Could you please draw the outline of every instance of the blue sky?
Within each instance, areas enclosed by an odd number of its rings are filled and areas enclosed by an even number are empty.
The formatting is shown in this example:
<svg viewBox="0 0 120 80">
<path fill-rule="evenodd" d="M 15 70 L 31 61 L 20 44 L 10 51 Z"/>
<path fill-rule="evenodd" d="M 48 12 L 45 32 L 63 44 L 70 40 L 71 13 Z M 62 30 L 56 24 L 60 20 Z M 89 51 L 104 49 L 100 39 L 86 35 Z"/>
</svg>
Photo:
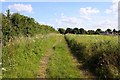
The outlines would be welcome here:
<svg viewBox="0 0 120 80">
<path fill-rule="evenodd" d="M 45 24 L 53 26 L 56 29 L 61 27 L 64 28 L 70 27 L 73 28 L 75 27 L 89 29 L 93 29 L 102 28 L 100 29 L 104 30 L 108 28 L 114 29 L 115 27 L 117 30 L 117 14 L 116 9 L 117 11 L 117 5 L 112 2 L 3 2 L 2 5 L 2 12 L 6 12 L 4 11 L 10 8 L 11 12 L 18 12 L 27 16 L 29 16 L 33 18 L 35 18 L 36 21 L 42 24 Z"/>
</svg>

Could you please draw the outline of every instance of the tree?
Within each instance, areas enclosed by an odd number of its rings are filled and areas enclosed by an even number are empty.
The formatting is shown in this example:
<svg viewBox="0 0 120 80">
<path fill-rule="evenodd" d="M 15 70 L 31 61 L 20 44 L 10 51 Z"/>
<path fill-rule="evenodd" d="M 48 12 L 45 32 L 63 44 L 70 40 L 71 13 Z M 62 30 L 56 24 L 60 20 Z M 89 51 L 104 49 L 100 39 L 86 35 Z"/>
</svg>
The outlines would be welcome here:
<svg viewBox="0 0 120 80">
<path fill-rule="evenodd" d="M 115 29 L 113 29 L 113 33 L 117 33 L 117 30 Z"/>
<path fill-rule="evenodd" d="M 61 28 L 58 29 L 59 33 L 64 34 L 65 33 L 65 29 Z"/>
<path fill-rule="evenodd" d="M 80 34 L 85 34 L 87 32 L 82 28 L 80 28 L 79 31 Z"/>
<path fill-rule="evenodd" d="M 88 32 L 87 30 L 88 34 L 94 34 L 96 32 L 93 30 L 88 30 Z"/>
<path fill-rule="evenodd" d="M 98 28 L 95 32 L 95 34 L 99 34 L 103 31 L 102 30 Z"/>
<path fill-rule="evenodd" d="M 22 15 L 18 13 L 16 13 L 10 14 L 10 10 L 7 10 L 7 14 L 6 17 L 3 13 L 1 14 L 0 15 L 1 17 L 2 15 L 2 20 L 0 17 L 0 19 L 2 22 L 2 27 L 3 39 L 4 43 L 3 41 L 4 44 L 9 41 L 9 40 L 15 38 L 13 37 L 22 36 L 20 35 L 25 36 L 32 36 L 36 34 L 43 34 L 54 33 L 52 32 L 57 33 L 57 32 L 53 27 L 46 25 L 42 25 L 37 22 L 36 22 L 34 18 L 31 18 L 27 16 Z"/>
<path fill-rule="evenodd" d="M 10 18 L 10 9 L 8 9 L 7 11 L 6 9 L 7 15 L 7 17 Z"/>
<path fill-rule="evenodd" d="M 106 32 L 111 33 L 112 30 L 111 29 L 107 29 Z"/>
<path fill-rule="evenodd" d="M 73 34 L 79 34 L 79 29 L 78 28 L 74 28 L 72 31 Z"/>
<path fill-rule="evenodd" d="M 65 34 L 70 33 L 72 33 L 73 30 L 71 28 L 67 28 L 65 32 Z"/>
</svg>

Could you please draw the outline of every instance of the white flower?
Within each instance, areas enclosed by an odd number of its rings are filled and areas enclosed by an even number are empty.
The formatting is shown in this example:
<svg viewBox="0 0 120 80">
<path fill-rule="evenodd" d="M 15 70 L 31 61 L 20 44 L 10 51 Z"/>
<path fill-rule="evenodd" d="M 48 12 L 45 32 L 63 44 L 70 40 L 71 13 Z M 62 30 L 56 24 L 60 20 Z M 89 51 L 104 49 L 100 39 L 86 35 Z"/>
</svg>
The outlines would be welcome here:
<svg viewBox="0 0 120 80">
<path fill-rule="evenodd" d="M 35 40 L 32 41 L 35 42 Z"/>
<path fill-rule="evenodd" d="M 8 71 L 4 68 L 2 68 L 3 71 Z"/>
</svg>

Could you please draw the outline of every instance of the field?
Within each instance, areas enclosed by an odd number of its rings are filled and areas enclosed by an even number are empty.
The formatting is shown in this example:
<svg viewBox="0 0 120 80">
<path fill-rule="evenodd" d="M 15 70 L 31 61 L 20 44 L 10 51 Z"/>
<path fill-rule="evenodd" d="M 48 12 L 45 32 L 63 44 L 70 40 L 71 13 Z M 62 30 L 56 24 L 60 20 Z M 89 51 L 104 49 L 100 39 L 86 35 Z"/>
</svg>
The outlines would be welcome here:
<svg viewBox="0 0 120 80">
<path fill-rule="evenodd" d="M 120 55 L 118 45 L 118 38 L 117 36 L 113 36 L 93 35 L 78 35 L 68 34 L 64 35 L 60 34 L 54 34 L 50 33 L 52 34 L 42 35 L 41 34 L 31 37 L 20 37 L 15 39 L 8 42 L 6 46 L 3 46 L 3 58 L 2 56 L 3 63 L 2 65 L 5 70 L 3 70 L 3 78 L 94 78 L 120 78 Z"/>
<path fill-rule="evenodd" d="M 75 55 L 76 57 L 81 64 L 82 62 L 85 66 L 86 67 L 97 76 L 100 78 L 120 78 L 120 59 L 119 61 L 120 56 L 120 52 L 118 46 L 119 48 L 118 41 L 118 36 L 111 36 L 95 35 L 72 35 L 68 34 L 70 35 L 66 35 L 66 41 L 67 41 L 72 53 L 73 53 L 74 57 Z"/>
<path fill-rule="evenodd" d="M 50 2 L 46 1 L 44 2 L 39 1 L 39 2 L 34 1 L 32 2 L 23 1 L 17 2 L 7 2 L 6 0 L 2 0 L 2 10 L 0 13 L 0 71 L 0 78 L 7 79 L 22 79 L 26 78 L 31 79 L 39 79 L 43 78 L 48 79 L 60 79 L 58 78 L 67 79 L 87 79 L 104 80 L 111 80 L 115 79 L 120 80 L 120 42 L 119 38 L 120 34 L 120 29 L 119 29 L 116 21 L 118 20 L 117 15 L 118 9 L 118 0 L 114 1 L 106 2 L 98 2 L 94 1 L 90 2 L 82 1 L 77 2 L 67 1 L 63 2 L 54 0 Z"/>
</svg>

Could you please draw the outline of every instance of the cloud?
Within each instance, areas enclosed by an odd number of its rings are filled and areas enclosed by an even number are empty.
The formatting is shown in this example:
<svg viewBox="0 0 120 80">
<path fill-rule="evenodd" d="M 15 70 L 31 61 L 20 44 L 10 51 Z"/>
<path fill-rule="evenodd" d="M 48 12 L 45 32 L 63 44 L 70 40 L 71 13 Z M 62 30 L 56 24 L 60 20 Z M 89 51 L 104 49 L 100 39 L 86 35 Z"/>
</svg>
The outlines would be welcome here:
<svg viewBox="0 0 120 80">
<path fill-rule="evenodd" d="M 91 15 L 94 14 L 101 12 L 98 10 L 98 9 L 90 7 L 86 7 L 84 8 L 80 8 L 80 11 L 81 17 L 86 19 L 89 20 L 91 19 Z"/>
<path fill-rule="evenodd" d="M 99 10 L 95 8 L 89 7 L 85 7 L 87 8 L 80 8 L 80 12 L 83 14 L 87 15 L 95 13 L 99 13 Z"/>
<path fill-rule="evenodd" d="M 6 0 L 0 0 L 0 2 L 4 2 Z"/>
<path fill-rule="evenodd" d="M 65 14 L 61 13 L 61 17 L 58 19 L 56 19 L 56 25 L 57 23 L 58 27 L 62 27 L 67 28 L 68 27 L 72 28 L 77 27 L 81 27 L 83 23 L 81 22 L 83 22 L 82 19 L 76 17 L 68 16 L 70 17 L 63 15 Z"/>
<path fill-rule="evenodd" d="M 109 18 L 110 18 L 112 19 L 105 18 L 109 21 L 107 22 L 105 22 L 100 25 L 111 27 L 109 28 L 113 29 L 114 28 L 118 29 L 118 23 L 119 25 L 118 20 L 120 14 L 118 14 L 118 11 L 120 11 L 120 8 L 118 10 L 118 6 L 119 8 L 120 6 L 118 4 L 118 3 L 120 0 L 113 0 L 112 3 L 112 4 L 109 8 L 105 10 L 105 13 L 108 14 Z"/>
<path fill-rule="evenodd" d="M 98 21 L 94 24 L 92 24 L 92 26 L 94 29 L 101 28 L 103 30 L 105 30 L 109 28 L 112 29 L 118 29 L 118 27 L 116 26 L 118 26 L 117 22 L 116 22 L 112 19 L 105 19 L 107 20 Z"/>
<path fill-rule="evenodd" d="M 22 12 L 26 12 L 31 13 L 33 9 L 31 5 L 30 4 L 24 5 L 26 4 L 12 4 L 14 5 L 9 5 L 8 8 L 11 9 L 18 10 L 16 11 Z"/>
<path fill-rule="evenodd" d="M 118 11 L 118 3 L 120 0 L 113 0 L 112 2 L 112 6 L 110 6 L 110 8 L 105 10 L 105 13 L 110 14 L 112 13 L 113 14 L 117 15 Z"/>
</svg>

